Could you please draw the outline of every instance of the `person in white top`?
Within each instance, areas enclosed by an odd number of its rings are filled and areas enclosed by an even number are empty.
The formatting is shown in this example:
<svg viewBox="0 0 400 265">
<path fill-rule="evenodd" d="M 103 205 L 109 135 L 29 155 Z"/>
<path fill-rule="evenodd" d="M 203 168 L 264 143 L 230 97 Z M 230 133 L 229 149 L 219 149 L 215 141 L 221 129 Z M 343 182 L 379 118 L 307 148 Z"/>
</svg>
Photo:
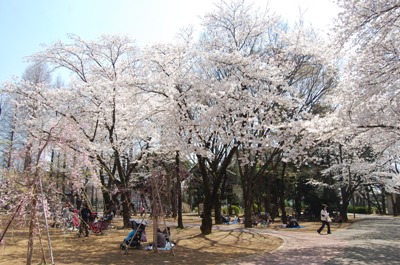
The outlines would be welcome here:
<svg viewBox="0 0 400 265">
<path fill-rule="evenodd" d="M 323 204 L 322 207 L 322 209 L 320 213 L 321 217 L 322 226 L 316 231 L 320 234 L 321 234 L 321 232 L 324 228 L 326 224 L 327 227 L 327 234 L 331 234 L 330 225 L 331 220 L 327 211 L 327 207 L 329 207 L 325 204 Z"/>
</svg>

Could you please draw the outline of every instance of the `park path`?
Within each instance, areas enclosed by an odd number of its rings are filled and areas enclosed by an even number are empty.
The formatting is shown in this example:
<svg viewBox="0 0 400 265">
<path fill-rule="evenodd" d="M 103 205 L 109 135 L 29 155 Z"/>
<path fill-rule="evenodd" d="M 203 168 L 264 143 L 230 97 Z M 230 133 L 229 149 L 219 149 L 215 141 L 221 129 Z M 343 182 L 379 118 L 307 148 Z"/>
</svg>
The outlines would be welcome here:
<svg viewBox="0 0 400 265">
<path fill-rule="evenodd" d="M 271 253 L 247 256 L 235 261 L 235 264 L 248 265 L 275 264 L 283 265 L 302 264 L 308 264 L 312 265 L 317 264 L 322 264 L 328 261 L 343 252 L 347 242 L 334 234 L 330 235 L 298 231 L 278 230 L 259 230 L 240 228 L 241 231 L 254 233 L 267 234 L 281 238 L 285 241 L 280 247 Z M 223 227 L 218 228 L 223 230 Z"/>
<path fill-rule="evenodd" d="M 246 265 L 277 264 L 281 265 L 308 264 L 312 265 L 316 264 L 335 265 L 358 265 L 381 264 L 400 265 L 400 243 L 398 239 L 400 236 L 400 218 L 385 216 L 376 216 L 358 215 L 358 221 L 354 223 L 347 229 L 334 230 L 332 235 L 320 235 L 316 232 L 314 233 L 297 231 L 277 230 L 258 231 L 248 228 L 248 232 L 266 234 L 276 236 L 281 238 L 285 241 L 279 248 L 272 252 L 264 254 L 247 256 L 235 262 L 235 264 Z"/>
</svg>

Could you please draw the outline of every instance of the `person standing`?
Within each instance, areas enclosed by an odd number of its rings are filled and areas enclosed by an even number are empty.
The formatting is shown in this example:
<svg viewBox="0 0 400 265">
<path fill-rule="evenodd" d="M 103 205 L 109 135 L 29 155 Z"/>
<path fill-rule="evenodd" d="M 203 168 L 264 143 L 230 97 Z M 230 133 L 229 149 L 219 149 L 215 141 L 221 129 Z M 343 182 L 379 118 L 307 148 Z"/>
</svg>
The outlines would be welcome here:
<svg viewBox="0 0 400 265">
<path fill-rule="evenodd" d="M 85 236 L 88 237 L 89 235 L 89 224 L 91 215 L 91 211 L 88 206 L 87 202 L 83 202 L 82 207 L 80 211 L 80 216 L 81 220 L 80 225 L 79 235 L 83 234 L 83 230 L 85 232 Z"/>
<path fill-rule="evenodd" d="M 73 208 L 70 202 L 65 202 L 65 203 L 62 209 L 62 216 L 63 224 L 65 228 L 72 226 L 71 213 L 73 210 Z"/>
<path fill-rule="evenodd" d="M 326 224 L 327 227 L 327 234 L 331 234 L 330 225 L 330 219 L 329 214 L 327 210 L 327 207 L 329 207 L 325 204 L 323 204 L 322 207 L 320 214 L 321 221 L 322 223 L 321 227 L 316 231 L 320 234 L 321 234 L 321 232 L 324 228 Z"/>
</svg>

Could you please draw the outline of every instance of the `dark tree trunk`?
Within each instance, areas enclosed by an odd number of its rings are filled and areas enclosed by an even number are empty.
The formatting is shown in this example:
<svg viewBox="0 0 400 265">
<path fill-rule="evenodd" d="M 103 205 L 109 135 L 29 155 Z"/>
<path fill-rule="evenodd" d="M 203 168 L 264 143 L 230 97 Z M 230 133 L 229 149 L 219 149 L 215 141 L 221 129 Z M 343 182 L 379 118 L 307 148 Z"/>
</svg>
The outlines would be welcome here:
<svg viewBox="0 0 400 265">
<path fill-rule="evenodd" d="M 252 191 L 253 187 L 251 183 L 252 181 L 252 177 L 249 172 L 249 165 L 245 165 L 242 167 L 239 166 L 239 168 L 241 179 L 242 188 L 244 205 L 244 227 L 246 228 L 250 228 L 253 226 L 252 221 L 252 214 L 254 210 L 253 207 L 253 195 Z"/>
<path fill-rule="evenodd" d="M 395 203 L 393 205 L 393 213 L 396 213 L 396 216 L 398 216 L 400 212 L 400 196 L 399 194 L 395 194 Z"/>
<path fill-rule="evenodd" d="M 370 214 L 372 213 L 372 209 L 370 197 L 369 189 L 367 186 L 366 190 L 367 204 L 368 205 L 367 208 L 367 213 Z"/>
<path fill-rule="evenodd" d="M 393 194 L 388 195 L 390 196 L 391 201 L 393 209 L 393 216 L 397 216 L 398 215 L 397 210 L 395 206 L 396 206 L 396 202 L 395 198 Z"/>
<path fill-rule="evenodd" d="M 347 209 L 350 203 L 351 198 L 352 200 L 353 193 L 352 189 L 349 187 L 342 187 L 341 190 L 342 204 L 340 208 L 340 214 L 342 218 L 343 222 L 348 222 Z"/>
<path fill-rule="evenodd" d="M 387 213 L 386 212 L 386 192 L 385 188 L 382 188 L 381 196 L 382 210 L 383 214 Z"/>
<path fill-rule="evenodd" d="M 12 161 L 12 157 L 14 146 L 13 147 L 14 143 L 15 123 L 15 117 L 16 113 L 15 111 L 11 122 L 11 126 L 9 142 L 9 146 L 7 152 L 8 150 L 7 159 L 7 168 L 11 168 Z"/>
<path fill-rule="evenodd" d="M 207 235 L 212 233 L 212 218 L 211 214 L 212 210 L 212 203 L 209 196 L 206 195 L 204 201 L 203 209 L 202 222 L 200 228 L 201 231 L 203 235 Z"/>
<path fill-rule="evenodd" d="M 26 264 L 28 265 L 32 264 L 33 250 L 34 244 L 34 234 L 36 219 L 36 206 L 37 202 L 36 199 L 33 199 L 31 203 L 31 218 L 29 221 L 28 243 L 28 252 L 26 256 Z"/>
<path fill-rule="evenodd" d="M 221 206 L 221 200 L 219 199 L 215 199 L 217 200 L 214 200 L 214 210 L 215 220 L 215 224 L 222 224 Z M 217 196 L 219 198 L 218 193 Z"/>
<path fill-rule="evenodd" d="M 347 211 L 347 209 L 349 205 L 349 201 L 343 201 L 343 203 L 341 204 L 339 209 L 340 215 L 342 218 L 343 222 L 348 222 Z"/>
<path fill-rule="evenodd" d="M 166 174 L 166 190 L 167 188 L 166 196 L 167 204 L 168 206 L 166 210 L 166 217 L 168 218 L 172 216 L 172 206 L 174 203 L 172 199 L 174 191 L 173 185 L 172 187 L 171 185 L 172 181 L 171 180 L 172 175 L 170 174 Z"/>
<path fill-rule="evenodd" d="M 211 234 L 212 230 L 212 220 L 211 213 L 213 205 L 213 200 L 220 200 L 218 193 L 221 186 L 221 183 L 228 167 L 232 160 L 233 156 L 237 150 L 237 146 L 233 146 L 229 151 L 225 158 L 218 161 L 219 166 L 216 168 L 211 168 L 209 173 L 206 165 L 207 159 L 200 155 L 197 155 L 198 165 L 201 173 L 203 186 L 204 198 L 204 208 L 202 224 L 200 228 L 203 235 Z M 210 174 L 214 174 L 214 177 L 210 176 Z"/>
<path fill-rule="evenodd" d="M 121 197 L 123 213 L 122 212 L 123 219 L 123 223 L 125 228 L 130 228 L 131 211 L 130 202 L 131 202 L 130 193 L 129 191 L 124 191 L 123 193 L 122 191 Z"/>
<path fill-rule="evenodd" d="M 226 185 L 227 181 L 227 174 L 225 174 L 223 180 L 221 187 L 221 193 L 219 196 L 217 193 L 217 197 L 219 197 L 218 202 L 219 203 L 214 203 L 215 215 L 215 223 L 218 224 L 222 224 L 222 219 L 221 212 L 222 202 L 223 198 L 225 198 Z M 231 201 L 228 197 L 227 201 L 228 205 L 228 215 L 232 215 Z"/>
<path fill-rule="evenodd" d="M 244 223 L 244 227 L 246 228 L 250 228 L 253 226 L 252 221 L 252 201 L 251 196 L 248 191 L 247 194 L 243 194 L 244 202 Z"/>
<path fill-rule="evenodd" d="M 270 205 L 268 198 L 267 200 L 267 196 L 268 195 L 264 194 L 262 199 L 263 201 L 263 203 L 265 211 L 266 212 L 270 213 L 269 205 Z"/>
<path fill-rule="evenodd" d="M 182 229 L 184 228 L 182 214 L 182 203 L 181 184 L 181 176 L 179 151 L 176 151 L 175 164 L 176 168 L 175 172 L 177 180 L 176 192 L 177 194 L 177 207 L 178 219 L 178 223 L 177 227 Z"/>
<path fill-rule="evenodd" d="M 272 207 L 273 198 L 272 197 L 272 181 L 273 175 L 271 174 L 269 174 L 265 177 L 267 178 L 266 183 L 267 181 L 266 185 L 265 194 L 266 192 L 265 201 L 265 210 L 270 214 L 272 219 L 274 219 L 274 215 Z"/>
<path fill-rule="evenodd" d="M 201 231 L 203 235 L 207 235 L 212 233 L 212 218 L 211 214 L 212 210 L 212 200 L 210 188 L 211 188 L 210 180 L 208 174 L 205 163 L 205 159 L 201 156 L 197 155 L 198 159 L 198 163 L 199 167 L 202 177 L 204 193 L 203 211 L 202 218 L 202 222 L 200 228 Z"/>
<path fill-rule="evenodd" d="M 244 219 L 245 217 L 244 223 L 244 227 L 246 228 L 250 228 L 253 226 L 252 219 L 253 213 L 255 209 L 253 209 L 253 193 L 252 176 L 249 171 L 250 171 L 250 169 L 249 165 L 244 165 L 240 171 L 242 187 L 245 212 Z"/>
<path fill-rule="evenodd" d="M 375 202 L 376 202 L 376 206 L 379 213 L 380 214 L 382 215 L 383 213 L 381 206 L 379 202 L 379 198 L 378 197 L 374 191 L 375 190 L 371 188 L 369 189 L 372 194 L 373 197 Z"/>
<path fill-rule="evenodd" d="M 285 224 L 287 223 L 287 215 L 285 207 L 284 198 L 284 196 L 280 195 L 279 200 L 280 198 L 279 202 L 279 206 L 281 210 L 281 215 L 282 223 Z"/>
<path fill-rule="evenodd" d="M 392 204 L 393 216 L 398 216 L 400 211 L 400 195 L 398 194 L 392 194 L 394 193 L 390 194 L 391 204 Z"/>
<path fill-rule="evenodd" d="M 285 183 L 284 179 L 286 168 L 286 163 L 283 163 L 281 178 L 279 182 L 279 204 L 282 214 L 282 220 L 283 224 L 286 224 L 287 222 L 287 215 L 285 207 Z"/>
<path fill-rule="evenodd" d="M 110 210 L 115 208 L 115 206 L 112 200 L 111 199 L 110 193 L 105 189 L 102 189 L 102 193 L 104 205 L 104 211 L 106 212 Z"/>
<path fill-rule="evenodd" d="M 177 204 L 177 199 L 176 188 L 173 188 L 171 195 L 171 206 L 172 218 L 176 219 L 178 215 Z M 176 178 L 173 182 L 174 187 L 178 186 L 177 185 L 176 182 Z"/>
</svg>

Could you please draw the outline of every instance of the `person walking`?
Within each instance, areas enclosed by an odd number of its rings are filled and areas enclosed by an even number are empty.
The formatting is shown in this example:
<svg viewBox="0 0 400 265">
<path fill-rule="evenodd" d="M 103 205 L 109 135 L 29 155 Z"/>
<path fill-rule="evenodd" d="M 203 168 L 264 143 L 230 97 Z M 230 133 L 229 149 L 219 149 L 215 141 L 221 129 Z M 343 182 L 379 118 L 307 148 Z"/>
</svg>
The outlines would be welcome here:
<svg viewBox="0 0 400 265">
<path fill-rule="evenodd" d="M 324 228 L 326 224 L 327 227 L 327 234 L 331 234 L 330 225 L 331 220 L 329 216 L 327 209 L 328 206 L 326 204 L 322 204 L 322 208 L 320 214 L 321 221 L 322 223 L 321 227 L 316 231 L 320 234 Z"/>
</svg>

